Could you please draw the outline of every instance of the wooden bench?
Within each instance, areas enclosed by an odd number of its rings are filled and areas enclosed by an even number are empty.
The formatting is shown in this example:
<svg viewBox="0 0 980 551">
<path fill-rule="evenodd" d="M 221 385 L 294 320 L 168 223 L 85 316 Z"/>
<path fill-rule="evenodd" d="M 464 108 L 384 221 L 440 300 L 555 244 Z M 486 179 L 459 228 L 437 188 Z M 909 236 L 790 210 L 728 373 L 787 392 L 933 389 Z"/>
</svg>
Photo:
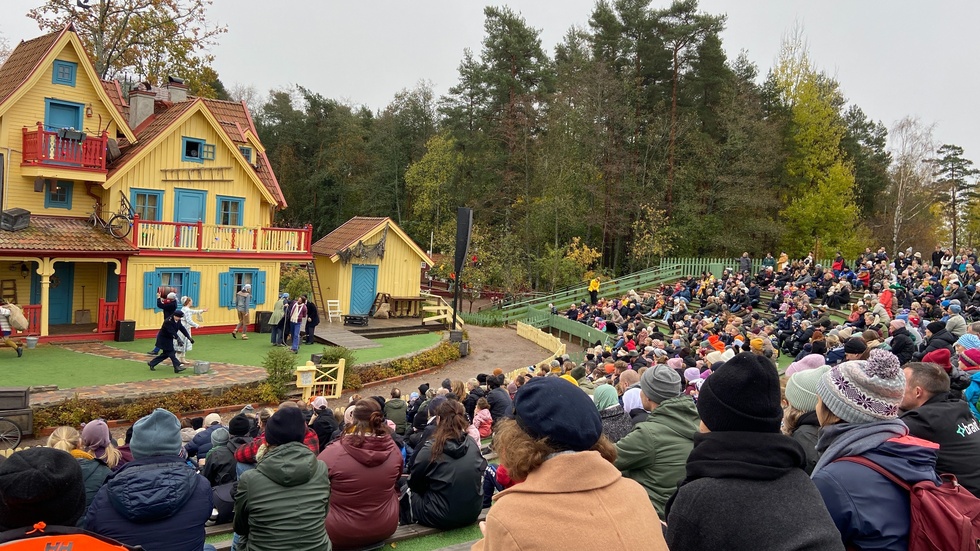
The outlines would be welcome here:
<svg viewBox="0 0 980 551">
<path fill-rule="evenodd" d="M 366 551 L 380 549 L 390 544 L 443 532 L 443 530 L 411 523 L 410 525 L 400 525 L 396 530 L 392 536 L 381 542 L 376 545 L 362 548 L 357 551 Z M 227 524 L 206 527 L 206 536 L 232 535 L 233 531 L 232 524 Z M 229 539 L 213 543 L 215 547 L 216 551 L 230 551 L 232 540 L 229 536 Z M 485 521 L 490 508 L 485 508 L 481 512 L 476 522 Z"/>
<path fill-rule="evenodd" d="M 401 297 L 393 296 L 388 300 L 391 307 L 391 312 L 394 317 L 419 317 L 421 314 L 421 306 L 428 299 L 417 296 L 413 297 L 405 296 Z"/>
</svg>

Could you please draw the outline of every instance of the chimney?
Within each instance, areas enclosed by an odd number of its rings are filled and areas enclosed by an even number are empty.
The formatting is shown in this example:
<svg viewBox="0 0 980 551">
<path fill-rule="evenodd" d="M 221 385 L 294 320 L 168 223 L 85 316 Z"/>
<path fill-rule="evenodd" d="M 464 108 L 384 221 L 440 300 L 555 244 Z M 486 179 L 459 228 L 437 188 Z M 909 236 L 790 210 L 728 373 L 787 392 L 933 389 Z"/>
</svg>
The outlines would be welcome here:
<svg viewBox="0 0 980 551">
<path fill-rule="evenodd" d="M 129 98 L 129 124 L 131 128 L 135 130 L 141 123 L 154 114 L 154 110 L 155 92 L 140 88 L 135 88 L 130 91 Z"/>
<path fill-rule="evenodd" d="M 187 101 L 187 88 L 182 79 L 175 77 L 168 77 L 168 82 L 165 87 L 169 93 L 169 100 L 173 103 L 178 103 Z"/>
</svg>

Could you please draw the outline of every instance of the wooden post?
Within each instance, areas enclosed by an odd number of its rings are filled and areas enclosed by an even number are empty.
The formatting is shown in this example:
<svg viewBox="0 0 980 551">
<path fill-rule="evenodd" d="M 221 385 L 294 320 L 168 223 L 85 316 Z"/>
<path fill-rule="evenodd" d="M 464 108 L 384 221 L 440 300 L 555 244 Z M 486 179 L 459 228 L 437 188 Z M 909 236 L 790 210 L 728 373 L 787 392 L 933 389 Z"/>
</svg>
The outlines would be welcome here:
<svg viewBox="0 0 980 551">
<path fill-rule="evenodd" d="M 133 220 L 133 224 L 131 236 L 131 241 L 132 245 L 138 248 L 141 246 L 140 231 L 140 219 L 138 213 L 134 213 Z"/>
<path fill-rule="evenodd" d="M 198 220 L 196 224 L 197 232 L 197 239 L 196 241 L 197 249 L 199 252 L 203 250 L 203 225 L 201 220 Z"/>
</svg>

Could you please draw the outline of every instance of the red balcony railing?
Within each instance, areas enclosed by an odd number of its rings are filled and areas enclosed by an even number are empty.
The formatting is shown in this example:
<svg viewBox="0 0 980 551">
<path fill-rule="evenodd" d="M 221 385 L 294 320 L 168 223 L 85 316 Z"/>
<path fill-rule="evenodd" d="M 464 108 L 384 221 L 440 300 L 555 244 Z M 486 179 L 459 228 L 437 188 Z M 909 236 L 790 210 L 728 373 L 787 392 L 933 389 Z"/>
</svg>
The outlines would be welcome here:
<svg viewBox="0 0 980 551">
<path fill-rule="evenodd" d="M 82 138 L 80 133 L 72 130 L 46 130 L 43 124 L 38 123 L 36 131 L 23 128 L 23 165 L 45 165 L 60 166 L 86 170 L 106 172 L 106 152 L 108 137 L 104 131 L 100 136 L 87 136 Z"/>
</svg>

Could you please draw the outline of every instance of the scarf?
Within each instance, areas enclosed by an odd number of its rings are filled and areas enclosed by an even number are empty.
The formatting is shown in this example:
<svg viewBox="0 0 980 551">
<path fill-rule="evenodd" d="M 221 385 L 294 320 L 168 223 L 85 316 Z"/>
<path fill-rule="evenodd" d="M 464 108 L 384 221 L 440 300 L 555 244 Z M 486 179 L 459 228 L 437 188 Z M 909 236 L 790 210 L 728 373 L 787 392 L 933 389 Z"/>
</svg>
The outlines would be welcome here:
<svg viewBox="0 0 980 551">
<path fill-rule="evenodd" d="M 806 461 L 805 453 L 801 445 L 790 437 L 777 433 L 765 433 L 733 431 L 725 432 L 698 433 L 694 437 L 694 446 L 686 465 L 686 477 L 678 484 L 678 490 L 665 505 L 665 514 L 669 514 L 669 510 L 680 489 L 686 484 L 702 478 L 731 479 L 766 481 L 776 480 L 797 469 L 803 469 Z"/>
<path fill-rule="evenodd" d="M 614 388 L 610 385 L 604 383 L 594 390 L 594 399 L 597 408 L 600 412 L 610 407 L 619 405 L 617 394 Z"/>
<path fill-rule="evenodd" d="M 906 436 L 909 431 L 904 422 L 898 419 L 859 424 L 841 423 L 822 427 L 819 432 L 816 448 L 822 454 L 813 470 L 814 474 L 833 461 L 841 457 L 861 455 L 876 448 L 886 441 L 896 437 Z"/>
<path fill-rule="evenodd" d="M 642 404 L 640 398 L 640 394 L 641 390 L 638 388 L 629 388 L 623 395 L 623 407 L 626 412 L 631 412 L 636 409 L 642 409 Z"/>
</svg>

